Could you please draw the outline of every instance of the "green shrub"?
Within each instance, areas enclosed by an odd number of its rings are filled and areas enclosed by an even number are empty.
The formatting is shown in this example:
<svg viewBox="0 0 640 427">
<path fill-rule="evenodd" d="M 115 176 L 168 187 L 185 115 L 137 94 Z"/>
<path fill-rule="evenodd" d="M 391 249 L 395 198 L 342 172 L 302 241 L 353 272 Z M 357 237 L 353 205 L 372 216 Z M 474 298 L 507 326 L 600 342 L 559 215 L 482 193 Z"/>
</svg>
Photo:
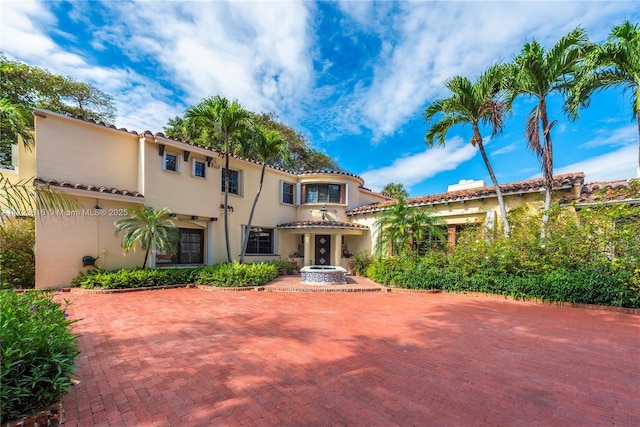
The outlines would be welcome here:
<svg viewBox="0 0 640 427">
<path fill-rule="evenodd" d="M 195 283 L 226 287 L 254 286 L 263 285 L 274 279 L 278 276 L 280 271 L 275 263 L 264 262 L 245 264 L 241 264 L 236 261 L 233 262 L 214 265 L 203 268 L 198 274 Z"/>
<path fill-rule="evenodd" d="M 373 260 L 370 252 L 366 250 L 357 250 L 353 255 L 353 260 L 354 264 L 352 269 L 353 273 L 361 274 L 366 276 L 367 270 L 371 264 Z"/>
<path fill-rule="evenodd" d="M 193 283 L 200 268 L 180 268 L 158 269 L 138 269 L 128 270 L 124 269 L 118 270 L 108 271 L 97 268 L 91 271 L 81 274 L 72 280 L 72 285 L 81 287 L 87 289 L 99 288 L 104 289 L 114 289 L 164 286 L 176 284 L 182 284 Z"/>
<path fill-rule="evenodd" d="M 271 264 L 276 267 L 276 269 L 280 275 L 281 271 L 282 272 L 286 271 L 287 273 L 288 274 L 292 272 L 291 263 L 287 260 L 281 258 L 279 259 L 268 261 L 268 263 Z"/>
<path fill-rule="evenodd" d="M 0 364 L 0 400 L 2 421 L 13 419 L 51 404 L 61 398 L 67 391 L 71 383 L 70 376 L 74 369 L 74 360 L 78 353 L 78 347 L 70 326 L 74 321 L 68 320 L 65 313 L 67 303 L 60 305 L 53 301 L 51 296 L 41 292 L 29 292 L 21 294 L 6 290 L 0 292 L 0 340 L 2 344 Z"/>
<path fill-rule="evenodd" d="M 35 227 L 33 218 L 15 219 L 5 218 L 3 223 L 0 227 L 0 289 L 26 289 L 35 287 L 35 256 L 34 252 L 35 238 Z"/>
<path fill-rule="evenodd" d="M 396 287 L 423 289 L 441 289 L 451 291 L 473 291 L 559 301 L 640 308 L 640 220 L 640 207 L 619 204 L 582 209 L 576 213 L 571 207 L 555 207 L 551 210 L 547 238 L 542 242 L 539 237 L 541 220 L 540 213 L 523 206 L 510 212 L 511 235 L 508 239 L 495 232 L 487 232 L 480 228 L 469 228 L 460 234 L 456 247 L 431 252 L 421 259 L 391 257 L 374 262 L 368 270 L 367 275 L 376 282 Z"/>
</svg>

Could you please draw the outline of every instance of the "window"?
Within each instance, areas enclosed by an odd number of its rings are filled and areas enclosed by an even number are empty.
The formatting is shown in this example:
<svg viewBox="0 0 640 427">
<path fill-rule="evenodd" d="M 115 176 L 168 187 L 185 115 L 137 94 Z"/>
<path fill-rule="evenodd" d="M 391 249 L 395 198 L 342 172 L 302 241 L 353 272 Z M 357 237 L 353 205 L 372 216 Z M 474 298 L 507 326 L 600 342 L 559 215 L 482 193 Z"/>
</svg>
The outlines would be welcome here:
<svg viewBox="0 0 640 427">
<path fill-rule="evenodd" d="M 204 257 L 204 233 L 202 229 L 195 229 L 179 228 L 181 239 L 178 245 L 177 253 L 173 254 L 168 254 L 161 252 L 157 252 L 156 257 L 156 265 L 189 264 L 202 264 Z"/>
<path fill-rule="evenodd" d="M 305 199 L 305 203 L 342 203 L 341 196 L 341 185 L 335 184 L 306 184 L 305 189 L 306 194 Z"/>
<path fill-rule="evenodd" d="M 274 228 L 268 228 L 252 227 L 249 233 L 249 237 L 247 245 L 246 253 L 255 255 L 266 254 L 274 254 Z"/>
<path fill-rule="evenodd" d="M 165 152 L 163 155 L 163 170 L 168 171 L 179 172 L 181 171 L 180 167 L 179 156 L 178 154 L 169 153 Z"/>
<path fill-rule="evenodd" d="M 294 184 L 283 182 L 282 185 L 282 203 L 287 204 L 294 204 Z"/>
<path fill-rule="evenodd" d="M 225 190 L 225 183 L 228 177 L 229 183 L 229 193 L 238 195 L 240 194 L 239 189 L 240 188 L 239 183 L 239 171 L 229 170 L 222 168 L 222 186 L 221 191 L 224 192 Z"/>
<path fill-rule="evenodd" d="M 202 161 L 194 159 L 193 162 L 193 166 L 192 175 L 196 177 L 206 178 L 206 165 L 204 161 Z"/>
</svg>

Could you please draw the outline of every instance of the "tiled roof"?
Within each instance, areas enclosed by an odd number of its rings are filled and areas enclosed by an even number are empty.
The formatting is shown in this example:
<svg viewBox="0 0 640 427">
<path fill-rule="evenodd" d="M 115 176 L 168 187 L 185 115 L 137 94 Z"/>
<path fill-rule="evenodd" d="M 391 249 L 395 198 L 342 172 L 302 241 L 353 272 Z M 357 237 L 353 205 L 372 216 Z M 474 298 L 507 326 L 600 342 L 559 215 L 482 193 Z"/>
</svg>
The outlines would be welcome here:
<svg viewBox="0 0 640 427">
<path fill-rule="evenodd" d="M 277 228 L 284 229 L 317 228 L 322 228 L 333 229 L 340 228 L 357 229 L 368 230 L 369 228 L 363 225 L 339 221 L 296 221 L 294 222 L 284 223 L 277 226 Z"/>
<path fill-rule="evenodd" d="M 491 185 L 478 188 L 467 189 L 404 199 L 407 206 L 420 206 L 458 201 L 474 200 L 483 198 L 496 196 L 495 188 Z M 542 178 L 528 180 L 500 185 L 500 188 L 503 195 L 535 192 L 544 190 L 544 183 Z M 584 172 L 573 173 L 554 176 L 554 189 L 567 189 L 577 185 L 581 185 L 584 181 Z M 397 203 L 396 200 L 391 200 L 362 206 L 348 211 L 347 215 L 352 215 L 376 212 L 384 209 Z"/>
<path fill-rule="evenodd" d="M 581 188 L 581 192 L 580 197 L 575 202 L 583 204 L 632 200 L 636 200 L 640 201 L 640 179 L 636 179 L 609 181 L 611 182 L 599 182 L 585 183 Z"/>
<path fill-rule="evenodd" d="M 39 178 L 34 178 L 34 184 L 48 185 L 54 187 L 67 188 L 107 194 L 127 196 L 137 198 L 141 198 L 145 197 L 140 192 L 123 189 L 111 188 L 104 186 L 87 185 L 80 183 L 73 184 L 67 181 L 58 182 L 57 180 L 51 179 L 47 180 Z"/>
<path fill-rule="evenodd" d="M 346 172 L 341 171 L 329 170 L 317 169 L 319 170 L 308 170 L 297 172 L 298 173 L 294 172 L 295 173 L 299 176 L 311 175 L 322 174 L 327 174 L 340 175 L 352 177 L 357 179 L 364 183 L 364 180 L 360 176 Z"/>
</svg>

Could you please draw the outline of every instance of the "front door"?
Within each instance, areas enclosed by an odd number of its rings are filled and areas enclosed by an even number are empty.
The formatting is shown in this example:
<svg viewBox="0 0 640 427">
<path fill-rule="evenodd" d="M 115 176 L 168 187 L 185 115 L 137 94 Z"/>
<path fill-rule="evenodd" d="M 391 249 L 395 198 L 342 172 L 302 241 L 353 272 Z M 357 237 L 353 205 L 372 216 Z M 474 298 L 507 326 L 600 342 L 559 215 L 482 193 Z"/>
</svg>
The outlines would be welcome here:
<svg viewBox="0 0 640 427">
<path fill-rule="evenodd" d="M 330 249 L 330 235 L 315 235 L 315 265 L 330 265 L 331 262 L 330 257 L 331 252 Z"/>
</svg>

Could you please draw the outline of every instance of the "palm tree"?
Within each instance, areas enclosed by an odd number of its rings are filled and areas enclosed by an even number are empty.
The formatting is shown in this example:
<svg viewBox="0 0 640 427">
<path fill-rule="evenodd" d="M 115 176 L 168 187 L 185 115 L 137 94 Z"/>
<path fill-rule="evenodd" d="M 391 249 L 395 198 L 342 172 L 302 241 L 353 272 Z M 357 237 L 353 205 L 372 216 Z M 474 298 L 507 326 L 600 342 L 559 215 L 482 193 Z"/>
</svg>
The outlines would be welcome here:
<svg viewBox="0 0 640 427">
<path fill-rule="evenodd" d="M 245 149 L 247 153 L 251 153 L 257 157 L 262 164 L 259 186 L 252 205 L 242 246 L 240 262 L 243 264 L 247 246 L 249 240 L 252 221 L 256 206 L 262 190 L 267 163 L 272 163 L 278 160 L 286 159 L 289 155 L 288 144 L 280 135 L 277 131 L 273 130 L 267 131 L 256 125 L 253 137 L 249 140 L 249 144 L 245 144 Z"/>
<path fill-rule="evenodd" d="M 445 146 L 445 137 L 450 128 L 456 125 L 471 125 L 473 134 L 470 141 L 473 146 L 478 148 L 481 154 L 494 186 L 504 226 L 504 236 L 509 237 L 510 227 L 507 216 L 505 205 L 499 184 L 485 150 L 480 129 L 480 124 L 491 125 L 493 137 L 503 130 L 503 117 L 505 109 L 505 103 L 499 99 L 504 73 L 504 65 L 493 65 L 473 83 L 465 77 L 457 76 L 447 81 L 445 85 L 452 93 L 449 98 L 437 100 L 426 108 L 424 114 L 425 120 L 430 127 L 425 136 L 425 142 L 428 147 L 439 146 Z M 434 122 L 434 116 L 441 115 L 439 120 Z"/>
<path fill-rule="evenodd" d="M 391 182 L 384 186 L 380 192 L 386 195 L 397 199 L 404 198 L 408 197 L 408 193 L 403 184 L 401 183 L 395 183 Z"/>
<path fill-rule="evenodd" d="M 21 137 L 26 148 L 30 150 L 33 146 L 32 123 L 31 115 L 23 105 L 11 103 L 8 99 L 0 99 L 0 164 L 4 164 L 8 160 L 10 160 L 10 146 L 18 142 L 18 137 Z"/>
<path fill-rule="evenodd" d="M 375 223 L 379 230 L 376 241 L 375 250 L 378 257 L 382 257 L 385 253 L 393 255 L 405 255 L 413 253 L 413 244 L 419 244 L 428 235 L 444 239 L 445 235 L 443 227 L 444 223 L 441 219 L 433 216 L 433 212 L 419 208 L 407 206 L 404 199 L 400 198 L 396 203 L 380 213 Z"/>
<path fill-rule="evenodd" d="M 236 100 L 230 102 L 225 98 L 217 96 L 206 98 L 196 105 L 189 108 L 185 113 L 186 126 L 189 133 L 194 134 L 205 132 L 211 135 L 217 134 L 221 135 L 226 167 L 222 173 L 229 174 L 229 159 L 232 149 L 231 145 L 251 124 L 250 113 L 241 106 Z M 226 249 L 228 262 L 232 261 L 230 245 L 228 215 L 229 175 L 224 178 L 224 220 Z"/>
<path fill-rule="evenodd" d="M 142 268 L 146 268 L 149 252 L 152 250 L 158 250 L 168 253 L 175 253 L 180 237 L 179 229 L 175 225 L 171 216 L 171 212 L 167 207 L 154 212 L 152 207 L 144 205 L 134 208 L 128 208 L 127 210 L 132 217 L 119 220 L 115 223 L 116 227 L 116 236 L 123 232 L 122 248 L 127 252 L 132 249 L 135 249 L 137 244 L 140 243 L 141 249 L 146 250 Z"/>
<path fill-rule="evenodd" d="M 579 65 L 590 48 L 586 32 L 580 28 L 576 28 L 567 35 L 563 37 L 549 50 L 545 49 L 535 40 L 525 44 L 520 54 L 516 56 L 509 68 L 509 73 L 506 83 L 509 107 L 520 96 L 525 96 L 537 99 L 537 103 L 529 113 L 526 124 L 525 136 L 529 147 L 540 161 L 546 190 L 541 238 L 546 237 L 546 228 L 549 218 L 548 212 L 550 208 L 553 185 L 553 155 L 552 142 L 550 130 L 558 120 L 550 121 L 547 110 L 547 97 L 553 94 L 566 96 L 575 82 L 575 75 Z"/>
<path fill-rule="evenodd" d="M 577 118 L 579 107 L 588 107 L 592 93 L 611 87 L 620 88 L 629 93 L 633 113 L 632 117 L 637 123 L 639 140 L 638 151 L 638 167 L 637 174 L 640 178 L 640 25 L 626 22 L 613 28 L 606 42 L 601 45 L 596 45 L 583 64 L 582 71 L 572 92 L 568 105 L 568 112 L 572 118 Z"/>
<path fill-rule="evenodd" d="M 14 183 L 4 174 L 0 173 L 0 228 L 7 211 L 19 216 L 29 216 L 33 213 L 56 210 L 74 210 L 80 207 L 79 202 L 74 198 L 62 192 L 52 189 L 47 185 L 34 184 L 33 179 L 24 179 Z M 21 104 L 14 104 L 6 99 L 0 99 L 0 147 L 7 147 L 18 142 L 18 137 L 22 138 L 24 144 L 27 149 L 32 149 L 34 145 L 34 140 L 31 128 L 31 118 L 27 110 Z"/>
</svg>

